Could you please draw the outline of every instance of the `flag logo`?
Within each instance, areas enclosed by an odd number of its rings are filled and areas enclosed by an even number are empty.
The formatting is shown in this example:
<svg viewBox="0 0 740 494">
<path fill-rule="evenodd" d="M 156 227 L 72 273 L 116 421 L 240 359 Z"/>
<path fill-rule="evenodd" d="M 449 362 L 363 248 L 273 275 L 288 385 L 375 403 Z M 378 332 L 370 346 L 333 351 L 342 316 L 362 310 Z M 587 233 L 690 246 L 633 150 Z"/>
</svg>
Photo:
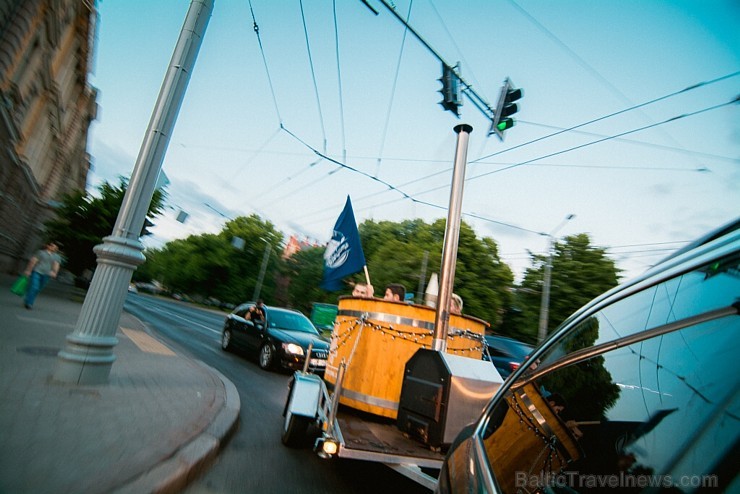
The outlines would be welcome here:
<svg viewBox="0 0 740 494">
<path fill-rule="evenodd" d="M 334 230 L 332 238 L 328 243 L 327 248 L 324 254 L 325 266 L 331 269 L 336 269 L 342 266 L 348 259 L 351 251 L 351 247 L 348 240 L 340 231 Z"/>
</svg>

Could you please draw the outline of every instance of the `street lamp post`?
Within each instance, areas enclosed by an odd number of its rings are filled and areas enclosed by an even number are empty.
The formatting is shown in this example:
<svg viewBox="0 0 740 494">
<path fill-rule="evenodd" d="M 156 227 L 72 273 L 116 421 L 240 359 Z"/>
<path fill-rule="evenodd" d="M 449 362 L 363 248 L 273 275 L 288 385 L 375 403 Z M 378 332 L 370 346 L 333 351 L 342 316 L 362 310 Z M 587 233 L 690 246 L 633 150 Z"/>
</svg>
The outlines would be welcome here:
<svg viewBox="0 0 740 494">
<path fill-rule="evenodd" d="M 118 342 L 115 336 L 131 276 L 136 267 L 144 262 L 143 246 L 139 240 L 169 141 L 213 7 L 213 0 L 192 0 L 166 74 L 123 201 L 112 234 L 103 239 L 103 243 L 95 247 L 98 265 L 73 332 L 67 335 L 64 349 L 59 352 L 53 378 L 60 382 L 86 385 L 107 383 L 115 357 L 112 349 Z"/>
<path fill-rule="evenodd" d="M 568 214 L 565 218 L 548 236 L 548 243 L 547 260 L 544 269 L 543 284 L 540 315 L 539 319 L 538 336 L 538 343 L 543 341 L 547 333 L 551 277 L 554 243 L 555 239 L 554 235 L 569 221 L 576 216 L 573 214 Z"/>
</svg>

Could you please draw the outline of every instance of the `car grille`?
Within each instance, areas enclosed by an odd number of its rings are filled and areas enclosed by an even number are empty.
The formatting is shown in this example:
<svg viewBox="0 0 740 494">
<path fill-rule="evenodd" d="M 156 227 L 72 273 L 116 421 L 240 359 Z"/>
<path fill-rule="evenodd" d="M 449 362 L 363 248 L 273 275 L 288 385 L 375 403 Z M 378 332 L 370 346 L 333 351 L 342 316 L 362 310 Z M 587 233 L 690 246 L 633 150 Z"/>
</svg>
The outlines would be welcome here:
<svg viewBox="0 0 740 494">
<path fill-rule="evenodd" d="M 312 349 L 311 357 L 313 358 L 322 359 L 327 359 L 328 357 L 328 351 L 324 349 Z"/>
</svg>

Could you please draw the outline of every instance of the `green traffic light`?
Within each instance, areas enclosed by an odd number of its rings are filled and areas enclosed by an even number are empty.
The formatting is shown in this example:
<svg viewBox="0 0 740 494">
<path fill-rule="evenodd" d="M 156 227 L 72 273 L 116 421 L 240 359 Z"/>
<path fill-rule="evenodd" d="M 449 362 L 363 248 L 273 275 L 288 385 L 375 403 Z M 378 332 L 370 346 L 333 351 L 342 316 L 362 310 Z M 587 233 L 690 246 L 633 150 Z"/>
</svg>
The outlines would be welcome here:
<svg viewBox="0 0 740 494">
<path fill-rule="evenodd" d="M 500 121 L 497 125 L 497 129 L 500 131 L 504 131 L 514 126 L 514 120 L 510 118 L 505 118 Z"/>
</svg>

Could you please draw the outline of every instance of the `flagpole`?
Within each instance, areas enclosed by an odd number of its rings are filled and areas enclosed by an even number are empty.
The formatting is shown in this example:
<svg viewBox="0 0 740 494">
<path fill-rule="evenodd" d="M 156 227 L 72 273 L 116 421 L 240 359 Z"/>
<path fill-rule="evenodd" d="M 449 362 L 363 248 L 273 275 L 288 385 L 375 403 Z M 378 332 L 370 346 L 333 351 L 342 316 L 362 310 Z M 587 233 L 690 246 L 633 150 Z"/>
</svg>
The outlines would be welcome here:
<svg viewBox="0 0 740 494">
<path fill-rule="evenodd" d="M 369 275 L 368 270 L 366 265 L 363 266 L 366 279 L 366 281 L 369 286 L 371 285 Z"/>
</svg>

